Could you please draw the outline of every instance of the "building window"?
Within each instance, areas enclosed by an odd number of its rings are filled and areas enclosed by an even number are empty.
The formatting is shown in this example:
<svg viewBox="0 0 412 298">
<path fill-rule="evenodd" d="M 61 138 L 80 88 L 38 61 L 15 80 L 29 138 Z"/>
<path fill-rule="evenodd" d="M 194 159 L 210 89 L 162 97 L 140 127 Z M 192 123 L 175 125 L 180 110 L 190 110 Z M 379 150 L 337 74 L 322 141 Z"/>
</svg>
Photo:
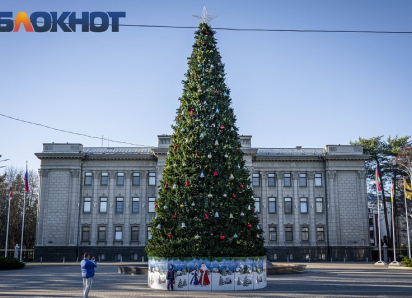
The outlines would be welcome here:
<svg viewBox="0 0 412 298">
<path fill-rule="evenodd" d="M 156 173 L 154 172 L 150 172 L 149 174 L 148 185 L 156 185 Z"/>
<path fill-rule="evenodd" d="M 83 208 L 83 212 L 86 213 L 90 213 L 91 211 L 91 198 L 84 198 Z"/>
<path fill-rule="evenodd" d="M 308 253 L 303 253 L 302 257 L 303 257 L 304 260 L 309 261 L 310 261 L 310 254 Z"/>
<path fill-rule="evenodd" d="M 276 185 L 276 178 L 274 173 L 269 173 L 268 176 L 268 186 L 271 187 L 275 187 Z"/>
<path fill-rule="evenodd" d="M 326 260 L 326 254 L 324 253 L 318 253 L 318 260 Z"/>
<path fill-rule="evenodd" d="M 301 240 L 304 241 L 309 241 L 309 228 L 307 227 L 302 227 L 301 230 Z"/>
<path fill-rule="evenodd" d="M 104 213 L 108 212 L 107 211 L 107 198 L 100 198 L 99 212 Z"/>
<path fill-rule="evenodd" d="M 124 185 L 124 173 L 117 173 L 117 182 L 116 184 L 120 186 Z"/>
<path fill-rule="evenodd" d="M 150 213 L 154 213 L 155 211 L 154 204 L 155 206 L 155 198 L 148 198 L 148 212 Z"/>
<path fill-rule="evenodd" d="M 316 198 L 315 202 L 316 204 L 315 203 L 316 210 L 315 208 L 316 212 L 317 213 L 323 213 L 323 198 Z"/>
<path fill-rule="evenodd" d="M 135 213 L 139 213 L 140 209 L 140 202 L 139 198 L 132 198 L 132 212 Z"/>
<path fill-rule="evenodd" d="M 124 203 L 123 198 L 116 198 L 116 213 L 123 213 Z"/>
<path fill-rule="evenodd" d="M 114 256 L 114 260 L 117 261 L 122 261 L 122 254 L 120 253 L 115 253 Z"/>
<path fill-rule="evenodd" d="M 105 254 L 103 253 L 98 253 L 97 256 L 97 260 L 98 262 L 105 261 Z"/>
<path fill-rule="evenodd" d="M 99 226 L 98 229 L 98 241 L 106 241 L 106 226 Z"/>
<path fill-rule="evenodd" d="M 269 240 L 272 241 L 277 241 L 277 227 L 269 226 Z"/>
<path fill-rule="evenodd" d="M 147 226 L 147 239 L 152 239 L 151 228 L 150 226 Z"/>
<path fill-rule="evenodd" d="M 101 176 L 101 185 L 108 185 L 108 173 L 102 173 Z"/>
<path fill-rule="evenodd" d="M 82 238 L 81 236 L 82 241 L 90 241 L 90 227 L 88 226 L 83 226 L 82 229 Z"/>
<path fill-rule="evenodd" d="M 293 253 L 286 253 L 286 258 L 287 262 L 292 261 L 293 261 Z"/>
<path fill-rule="evenodd" d="M 284 176 L 284 186 L 286 187 L 290 187 L 291 185 L 291 174 L 289 173 L 285 173 Z"/>
<path fill-rule="evenodd" d="M 271 213 L 276 213 L 276 198 L 269 198 L 268 201 L 268 212 Z"/>
<path fill-rule="evenodd" d="M 86 172 L 85 175 L 84 185 L 92 185 L 92 173 L 90 172 Z"/>
<path fill-rule="evenodd" d="M 131 241 L 138 241 L 139 239 L 139 226 L 132 226 L 131 229 Z"/>
<path fill-rule="evenodd" d="M 116 226 L 115 229 L 115 241 L 121 241 L 123 238 L 123 230 L 122 226 Z"/>
<path fill-rule="evenodd" d="M 255 211 L 256 213 L 260 213 L 260 198 L 254 198 L 255 202 Z"/>
<path fill-rule="evenodd" d="M 140 173 L 136 172 L 134 173 L 133 174 L 132 181 L 132 185 L 137 186 L 141 185 L 140 184 Z"/>
<path fill-rule="evenodd" d="M 300 209 L 301 213 L 308 213 L 308 203 L 307 198 L 300 198 Z"/>
<path fill-rule="evenodd" d="M 272 260 L 273 261 L 277 261 L 278 260 L 278 256 L 277 253 L 273 253 L 271 254 L 270 255 L 270 256 Z"/>
<path fill-rule="evenodd" d="M 299 186 L 304 187 L 308 186 L 307 185 L 307 175 L 305 173 L 301 173 L 300 175 L 299 173 Z"/>
<path fill-rule="evenodd" d="M 130 256 L 130 260 L 133 261 L 137 261 L 138 259 L 138 254 L 136 253 L 131 253 Z"/>
<path fill-rule="evenodd" d="M 324 231 L 324 227 L 317 227 L 317 241 L 324 241 L 325 239 Z"/>
<path fill-rule="evenodd" d="M 260 186 L 260 174 L 253 174 L 252 177 L 252 185 L 255 186 Z"/>
<path fill-rule="evenodd" d="M 315 186 L 322 186 L 322 174 L 320 173 L 315 173 Z"/>
<path fill-rule="evenodd" d="M 284 209 L 285 213 L 292 213 L 292 198 L 284 198 Z"/>
<path fill-rule="evenodd" d="M 293 241 L 293 227 L 285 227 L 285 241 Z"/>
</svg>

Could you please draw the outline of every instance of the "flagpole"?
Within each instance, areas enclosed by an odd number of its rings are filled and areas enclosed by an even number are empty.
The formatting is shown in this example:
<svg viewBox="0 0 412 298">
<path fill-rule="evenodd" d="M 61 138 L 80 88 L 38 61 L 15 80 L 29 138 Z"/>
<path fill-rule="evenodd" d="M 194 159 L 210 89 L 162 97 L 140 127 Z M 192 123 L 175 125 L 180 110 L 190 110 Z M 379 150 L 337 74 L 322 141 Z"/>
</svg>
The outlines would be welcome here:
<svg viewBox="0 0 412 298">
<path fill-rule="evenodd" d="M 394 186 L 392 183 L 391 188 L 391 200 L 392 226 L 392 230 L 393 246 L 393 250 L 394 258 L 390 265 L 395 266 L 400 266 L 400 264 L 396 259 L 396 247 L 395 234 L 395 230 L 394 223 L 395 225 L 394 216 Z"/>
<path fill-rule="evenodd" d="M 379 193 L 377 189 L 377 203 L 378 221 L 378 237 L 379 255 L 379 259 L 378 263 L 382 263 L 381 252 L 381 241 L 380 224 L 380 210 Z"/>
<path fill-rule="evenodd" d="M 409 231 L 408 216 L 407 202 L 406 195 L 406 186 L 405 188 L 406 179 L 404 179 L 404 186 L 405 208 L 407 231 L 407 238 L 408 244 L 407 242 L 408 248 L 408 258 L 411 258 L 411 254 L 410 239 Z M 412 175 L 411 177 L 411 185 L 412 183 Z"/>
<path fill-rule="evenodd" d="M 28 177 L 27 166 L 27 162 L 26 160 L 26 165 L 25 182 L 24 199 L 23 207 L 22 220 L 22 226 L 21 237 L 20 254 L 20 261 L 22 261 L 23 241 L 24 229 L 24 227 L 25 211 L 25 207 L 26 193 L 27 189 L 26 185 L 28 184 Z"/>
<path fill-rule="evenodd" d="M 5 253 L 5 257 L 7 257 L 8 240 L 9 226 L 9 222 L 10 208 L 10 204 L 11 198 L 9 193 L 8 202 L 8 210 L 7 223 L 6 236 Z"/>
</svg>

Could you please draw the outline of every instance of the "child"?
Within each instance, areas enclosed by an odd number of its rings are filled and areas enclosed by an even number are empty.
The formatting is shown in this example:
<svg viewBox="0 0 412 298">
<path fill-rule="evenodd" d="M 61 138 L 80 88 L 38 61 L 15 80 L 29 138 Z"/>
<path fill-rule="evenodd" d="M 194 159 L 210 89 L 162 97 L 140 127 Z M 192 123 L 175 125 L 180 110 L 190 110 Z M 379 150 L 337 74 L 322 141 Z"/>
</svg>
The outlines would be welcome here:
<svg viewBox="0 0 412 298">
<path fill-rule="evenodd" d="M 168 281 L 167 286 L 167 290 L 170 290 L 170 287 L 173 292 L 173 287 L 175 276 L 175 272 L 172 264 L 170 264 L 169 267 L 167 275 L 167 279 Z"/>
</svg>

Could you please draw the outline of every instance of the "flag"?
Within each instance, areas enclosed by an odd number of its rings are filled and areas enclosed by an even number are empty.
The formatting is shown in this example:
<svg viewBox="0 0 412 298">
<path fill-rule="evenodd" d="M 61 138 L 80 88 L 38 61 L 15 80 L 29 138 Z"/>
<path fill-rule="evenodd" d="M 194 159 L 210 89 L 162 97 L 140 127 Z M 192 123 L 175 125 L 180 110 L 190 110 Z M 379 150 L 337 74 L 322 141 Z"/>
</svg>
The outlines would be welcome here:
<svg viewBox="0 0 412 298">
<path fill-rule="evenodd" d="M 375 179 L 376 183 L 376 187 L 377 191 L 381 192 L 382 191 L 381 188 L 381 182 L 378 170 L 378 168 L 376 168 Z"/>
<path fill-rule="evenodd" d="M 404 187 L 405 197 L 410 200 L 411 200 L 412 196 L 412 192 L 411 188 L 407 183 L 405 179 L 404 180 Z"/>
<path fill-rule="evenodd" d="M 391 185 L 391 202 L 395 201 L 394 200 L 394 187 L 392 183 Z"/>
<path fill-rule="evenodd" d="M 26 166 L 26 171 L 24 179 L 25 181 L 25 190 L 28 194 L 29 190 L 28 177 L 27 163 Z"/>
<path fill-rule="evenodd" d="M 11 180 L 8 187 L 9 189 L 9 200 L 13 199 L 12 198 L 12 182 Z"/>
</svg>

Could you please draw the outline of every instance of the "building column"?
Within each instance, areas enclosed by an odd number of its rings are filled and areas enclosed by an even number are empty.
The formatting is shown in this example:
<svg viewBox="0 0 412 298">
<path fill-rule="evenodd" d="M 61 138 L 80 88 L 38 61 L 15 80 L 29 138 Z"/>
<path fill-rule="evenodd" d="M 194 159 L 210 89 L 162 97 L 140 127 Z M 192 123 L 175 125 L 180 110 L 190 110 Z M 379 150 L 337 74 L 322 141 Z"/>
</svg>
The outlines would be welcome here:
<svg viewBox="0 0 412 298">
<path fill-rule="evenodd" d="M 131 207 L 132 202 L 131 197 L 131 188 L 132 180 L 131 182 L 132 171 L 128 170 L 130 171 L 125 171 L 125 191 L 124 202 L 123 221 L 124 225 L 122 226 L 124 227 L 123 232 L 123 245 L 125 246 L 129 246 L 130 244 L 131 230 L 130 226 L 131 220 L 131 211 L 132 205 Z"/>
<path fill-rule="evenodd" d="M 312 246 L 316 246 L 316 231 L 315 212 L 316 212 L 315 208 L 316 202 L 315 203 L 314 186 L 314 179 L 315 173 L 313 172 L 309 172 L 308 175 L 308 184 L 309 190 L 308 203 L 309 223 L 310 224 L 309 231 L 309 235 L 310 245 Z"/>
<path fill-rule="evenodd" d="M 269 236 L 268 231 L 268 212 L 267 208 L 268 204 L 268 175 L 267 171 L 262 171 L 261 174 L 262 178 L 261 189 L 260 203 L 260 208 L 259 219 L 261 227 L 264 230 L 265 234 L 263 234 Z"/>
<path fill-rule="evenodd" d="M 68 220 L 67 229 L 68 227 L 67 236 L 68 234 L 67 240 L 68 246 L 72 246 L 76 245 L 77 224 L 78 210 L 78 205 L 75 203 L 79 201 L 80 193 L 80 185 L 79 180 L 80 170 L 74 169 L 70 169 L 71 176 L 70 187 L 69 192 L 70 192 L 69 196 L 68 213 Z"/>
<path fill-rule="evenodd" d="M 146 170 L 145 171 L 141 171 L 141 179 L 142 177 L 141 186 L 141 210 L 142 214 L 141 219 L 141 224 L 140 224 L 142 232 L 139 236 L 139 242 L 145 245 L 147 245 L 147 227 L 149 223 L 148 218 L 149 217 L 148 212 L 148 195 L 147 191 L 148 185 L 148 178 L 149 172 L 150 171 Z M 157 185 L 159 182 L 158 181 L 157 179 Z"/>
<path fill-rule="evenodd" d="M 301 239 L 300 230 L 300 222 L 299 209 L 300 201 L 298 188 L 299 178 L 299 172 L 294 171 L 296 172 L 292 172 L 293 193 L 292 200 L 292 212 L 293 216 L 292 220 L 293 228 L 293 242 L 295 246 L 300 246 L 300 237 Z"/>
<path fill-rule="evenodd" d="M 109 178 L 108 187 L 108 196 L 107 225 L 106 232 L 107 234 L 106 238 L 108 247 L 109 246 L 113 246 L 114 238 L 114 224 L 113 224 L 115 209 L 116 199 L 114 193 L 114 191 L 116 183 L 116 173 L 118 172 L 111 170 L 113 171 L 109 171 L 109 175 L 108 180 Z"/>
<path fill-rule="evenodd" d="M 370 238 L 369 229 L 369 225 L 367 220 L 362 220 L 365 215 L 367 219 L 368 217 L 368 201 L 367 197 L 366 176 L 366 171 L 364 170 L 359 170 L 361 171 L 357 171 L 359 178 L 358 189 L 359 199 L 358 197 L 359 218 L 361 219 L 362 225 L 361 229 L 362 233 L 362 238 L 361 236 L 363 246 L 370 246 L 370 241 L 369 236 Z"/>
<path fill-rule="evenodd" d="M 284 202 L 283 186 L 284 172 L 276 172 L 277 184 L 276 211 L 277 217 L 278 215 L 277 232 L 278 235 L 277 240 L 278 246 L 285 246 L 285 232 L 284 234 L 285 225 L 284 227 L 285 214 L 283 206 Z"/>
<path fill-rule="evenodd" d="M 325 199 L 325 207 L 328 211 L 329 222 L 327 222 L 325 226 L 327 226 L 326 233 L 329 233 L 329 242 L 330 246 L 336 246 L 340 243 L 339 226 L 339 217 L 340 219 L 339 210 L 339 204 L 335 184 L 336 171 L 328 170 L 327 173 L 328 185 L 327 183 L 328 189 L 328 195 L 327 193 L 328 200 L 327 205 Z M 327 238 L 327 234 L 325 234 L 325 241 Z"/>
<path fill-rule="evenodd" d="M 49 181 L 48 177 L 50 170 L 46 170 L 43 169 L 39 170 L 40 182 L 40 192 L 37 216 L 37 232 L 36 241 L 37 245 L 42 246 L 44 245 L 44 220 L 45 216 L 44 216 L 48 200 Z"/>
</svg>

